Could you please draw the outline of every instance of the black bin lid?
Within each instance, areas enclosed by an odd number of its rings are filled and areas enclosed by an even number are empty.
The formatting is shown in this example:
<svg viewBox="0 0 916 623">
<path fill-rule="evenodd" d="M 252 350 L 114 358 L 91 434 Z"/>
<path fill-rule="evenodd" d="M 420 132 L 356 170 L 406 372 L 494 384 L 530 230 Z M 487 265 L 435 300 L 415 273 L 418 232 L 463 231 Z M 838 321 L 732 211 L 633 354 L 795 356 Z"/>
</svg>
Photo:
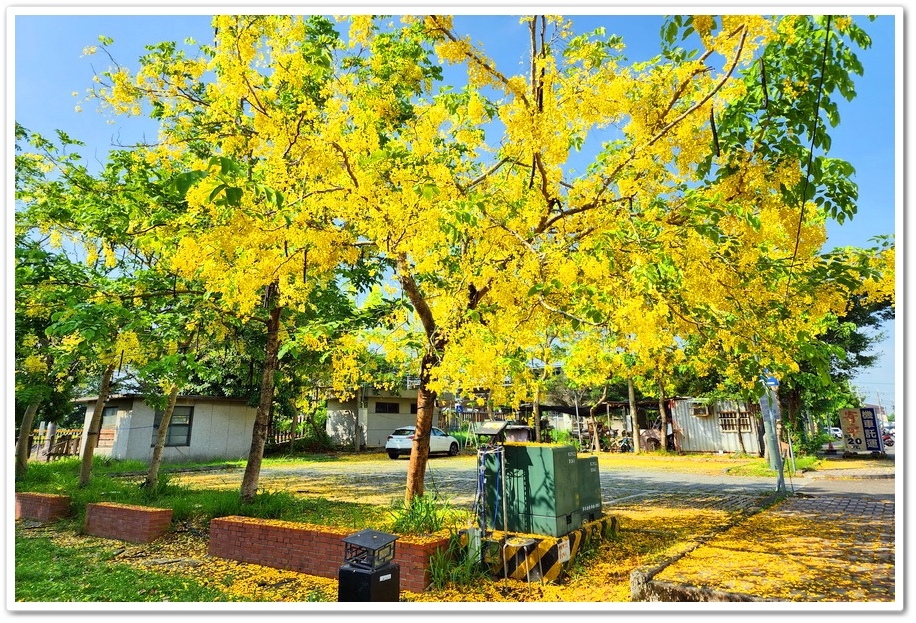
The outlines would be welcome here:
<svg viewBox="0 0 916 623">
<path fill-rule="evenodd" d="M 371 529 L 365 529 L 348 536 L 342 540 L 346 543 L 374 551 L 379 550 L 398 539 L 398 536 Z"/>
</svg>

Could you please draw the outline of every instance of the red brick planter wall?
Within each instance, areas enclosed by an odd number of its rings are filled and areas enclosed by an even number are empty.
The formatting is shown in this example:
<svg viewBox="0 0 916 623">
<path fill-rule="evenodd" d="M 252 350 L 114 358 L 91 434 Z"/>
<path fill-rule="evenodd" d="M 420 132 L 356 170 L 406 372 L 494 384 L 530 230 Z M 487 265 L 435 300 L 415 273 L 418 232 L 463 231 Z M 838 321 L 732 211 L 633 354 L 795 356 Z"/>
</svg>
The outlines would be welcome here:
<svg viewBox="0 0 916 623">
<path fill-rule="evenodd" d="M 339 568 L 344 562 L 344 544 L 342 539 L 356 531 L 334 529 L 321 526 L 274 520 L 263 520 L 237 516 L 213 519 L 210 524 L 209 555 L 329 578 L 337 578 Z M 394 562 L 400 566 L 400 589 L 413 592 L 423 592 L 430 583 L 429 558 L 438 549 L 447 547 L 449 537 L 443 536 L 421 543 L 398 540 L 395 544 Z"/>
<path fill-rule="evenodd" d="M 137 543 L 150 543 L 169 531 L 173 510 L 114 503 L 87 503 L 84 532 L 90 535 L 122 540 Z"/>
<path fill-rule="evenodd" d="M 71 513 L 71 497 L 63 495 L 37 493 L 29 492 L 16 493 L 15 518 L 35 520 L 45 523 L 49 523 L 67 516 Z"/>
</svg>

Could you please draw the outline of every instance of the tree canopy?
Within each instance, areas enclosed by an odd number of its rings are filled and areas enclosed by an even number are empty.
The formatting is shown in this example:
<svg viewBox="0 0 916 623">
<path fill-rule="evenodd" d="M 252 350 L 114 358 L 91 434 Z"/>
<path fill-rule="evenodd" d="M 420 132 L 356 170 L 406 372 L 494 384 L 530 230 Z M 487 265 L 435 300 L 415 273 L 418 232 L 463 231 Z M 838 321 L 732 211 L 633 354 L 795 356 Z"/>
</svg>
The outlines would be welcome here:
<svg viewBox="0 0 916 623">
<path fill-rule="evenodd" d="M 538 383 L 525 372 L 554 346 L 580 379 L 618 376 L 655 384 L 661 372 L 688 363 L 699 375 L 714 374 L 753 392 L 764 368 L 778 375 L 797 371 L 805 346 L 827 329 L 824 318 L 845 314 L 851 296 L 892 297 L 893 261 L 877 265 L 875 248 L 824 253 L 825 221 L 854 216 L 856 193 L 850 164 L 827 157 L 830 128 L 839 123 L 835 98 L 855 96 L 853 77 L 863 72 L 853 49 L 870 45 L 862 25 L 844 16 L 673 16 L 664 22 L 661 53 L 647 62 L 629 62 L 624 42 L 607 28 L 578 33 L 574 19 L 543 15 L 519 19 L 527 35 L 524 70 L 500 66 L 447 16 L 352 16 L 218 15 L 213 20 L 215 40 L 183 46 L 170 42 L 149 45 L 135 72 L 120 64 L 102 73 L 95 95 L 103 108 L 118 114 L 150 115 L 161 124 L 157 141 L 122 153 L 122 166 L 155 187 L 158 198 L 119 214 L 132 245 L 156 256 L 166 270 L 199 285 L 218 306 L 245 319 L 263 307 L 302 312 L 331 288 L 346 293 L 373 323 L 337 324 L 278 322 L 275 331 L 326 352 L 336 390 L 352 393 L 360 379 L 360 356 L 370 347 L 420 378 L 417 434 L 409 468 L 407 499 L 422 493 L 432 413 L 438 393 L 484 387 L 505 405 L 533 399 Z M 589 165 L 570 169 L 570 160 L 580 157 Z"/>
</svg>

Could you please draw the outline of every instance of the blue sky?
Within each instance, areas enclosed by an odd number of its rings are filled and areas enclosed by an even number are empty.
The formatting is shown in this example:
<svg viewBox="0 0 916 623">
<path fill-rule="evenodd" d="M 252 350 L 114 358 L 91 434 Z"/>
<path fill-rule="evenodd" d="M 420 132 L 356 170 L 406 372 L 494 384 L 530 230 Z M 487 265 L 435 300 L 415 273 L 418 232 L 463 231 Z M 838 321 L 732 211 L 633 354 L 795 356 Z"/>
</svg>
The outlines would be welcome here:
<svg viewBox="0 0 916 623">
<path fill-rule="evenodd" d="M 86 156 L 103 160 L 112 143 L 128 143 L 156 135 L 150 121 L 118 119 L 114 125 L 97 113 L 91 103 L 79 114 L 74 108 L 91 85 L 94 71 L 108 68 L 109 60 L 101 55 L 82 57 L 83 48 L 97 43 L 99 34 L 114 37 L 113 51 L 118 62 L 134 68 L 145 44 L 192 37 L 205 42 L 213 36 L 207 14 L 178 14 L 174 8 L 150 8 L 157 15 L 143 15 L 115 7 L 93 9 L 94 15 L 79 7 L 35 10 L 7 7 L 8 31 L 15 37 L 14 47 L 8 43 L 7 102 L 8 134 L 14 119 L 29 129 L 51 136 L 58 128 L 87 143 Z M 830 225 L 828 246 L 867 246 L 870 237 L 894 233 L 903 221 L 898 219 L 902 201 L 900 181 L 902 145 L 895 149 L 895 139 L 903 140 L 894 98 L 904 86 L 894 75 L 903 59 L 895 56 L 895 18 L 886 12 L 875 22 L 861 21 L 873 40 L 872 48 L 857 53 L 865 68 L 865 76 L 857 79 L 857 97 L 852 103 L 840 102 L 841 126 L 831 130 L 833 141 L 830 155 L 850 161 L 855 168 L 859 192 L 859 215 L 845 226 Z M 579 7 L 573 20 L 588 31 L 599 22 L 624 38 L 630 59 L 642 60 L 654 54 L 662 12 L 647 6 L 643 14 L 605 15 L 598 18 L 593 14 L 616 12 L 613 6 L 592 11 Z M 891 411 L 896 403 L 895 381 L 902 364 L 902 345 L 898 343 L 892 322 L 885 328 L 886 338 L 875 350 L 881 353 L 879 365 L 861 374 L 855 381 L 869 403 L 882 404 Z M 508 14 L 523 12 L 521 7 L 487 8 L 485 35 L 480 35 L 492 56 L 509 64 L 508 72 L 524 72 L 522 55 L 526 49 L 524 30 L 517 28 L 517 19 Z M 468 14 L 455 20 L 459 32 L 464 24 L 483 18 Z M 518 55 L 506 56 L 508 50 L 519 50 Z M 904 232 L 897 232 L 898 244 Z"/>
</svg>

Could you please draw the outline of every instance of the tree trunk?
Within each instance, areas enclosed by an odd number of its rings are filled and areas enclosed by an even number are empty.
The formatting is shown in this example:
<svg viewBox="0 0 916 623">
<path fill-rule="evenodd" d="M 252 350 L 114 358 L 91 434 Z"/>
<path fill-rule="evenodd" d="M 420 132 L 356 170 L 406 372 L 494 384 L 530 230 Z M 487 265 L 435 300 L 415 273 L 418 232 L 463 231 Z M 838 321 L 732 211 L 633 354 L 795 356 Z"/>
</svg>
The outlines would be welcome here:
<svg viewBox="0 0 916 623">
<path fill-rule="evenodd" d="M 797 431 L 801 429 L 799 422 L 802 406 L 801 393 L 797 388 L 793 388 L 785 392 L 784 396 L 780 396 L 782 402 L 784 406 L 783 412 L 786 416 L 785 419 L 790 430 Z"/>
<path fill-rule="evenodd" d="M 97 446 L 102 422 L 102 415 L 111 390 L 111 382 L 115 369 L 115 365 L 111 364 L 104 370 L 101 381 L 99 393 L 86 435 L 83 446 L 79 479 L 78 484 L 80 488 L 86 487 L 89 483 L 91 476 L 94 452 Z"/>
<path fill-rule="evenodd" d="M 415 496 L 423 496 L 425 475 L 429 450 L 429 436 L 432 423 L 436 394 L 428 389 L 433 367 L 440 362 L 442 352 L 446 346 L 446 342 L 438 333 L 438 328 L 432 311 L 413 277 L 405 255 L 400 255 L 397 260 L 398 279 L 423 327 L 427 342 L 421 365 L 417 398 L 417 413 L 415 435 L 413 440 L 408 468 L 405 496 L 405 504 L 409 505 Z M 470 287 L 468 308 L 474 309 L 486 290 L 480 291 Z"/>
<path fill-rule="evenodd" d="M 532 413 L 535 430 L 535 442 L 539 444 L 542 440 L 540 408 L 540 388 L 538 387 L 535 391 L 535 396 L 532 407 Z"/>
<path fill-rule="evenodd" d="M 601 452 L 599 433 L 597 414 L 598 407 L 605 403 L 607 396 L 607 386 L 604 386 L 601 398 L 596 403 L 590 407 L 589 416 L 590 417 L 591 447 L 591 452 Z"/>
<path fill-rule="evenodd" d="M 15 479 L 19 480 L 25 476 L 28 468 L 29 440 L 32 431 L 33 421 L 38 409 L 39 404 L 36 402 L 29 404 L 24 413 L 20 424 L 20 432 L 16 447 Z"/>
<path fill-rule="evenodd" d="M 177 399 L 179 388 L 178 384 L 173 384 L 171 388 L 166 408 L 164 412 L 157 432 L 157 436 L 150 465 L 148 471 L 148 475 L 142 487 L 153 491 L 158 486 L 158 475 L 161 464 L 163 451 L 166 442 L 169 426 Z"/>
<path fill-rule="evenodd" d="M 278 359 L 279 345 L 279 327 L 282 308 L 278 306 L 271 310 L 267 325 L 267 342 L 265 348 L 265 357 L 259 402 L 253 427 L 250 450 L 241 487 L 241 498 L 243 503 L 249 503 L 253 501 L 257 493 L 260 469 L 263 457 L 269 423 L 274 392 L 274 376 L 279 363 Z"/>
<path fill-rule="evenodd" d="M 742 417 L 741 419 L 740 405 L 738 408 L 737 427 L 738 439 L 740 451 L 743 455 L 747 454 L 746 448 L 743 440 L 743 436 L 741 426 Z M 751 415 L 748 411 L 748 419 L 750 424 Z"/>
<path fill-rule="evenodd" d="M 659 371 L 658 386 L 658 405 L 660 413 L 662 446 L 667 453 L 668 449 L 668 420 L 665 405 L 665 396 L 664 387 L 660 372 Z"/>
<path fill-rule="evenodd" d="M 429 371 L 436 361 L 437 357 L 431 353 L 427 353 L 423 358 L 417 397 L 417 410 L 416 427 L 412 445 L 408 469 L 405 496 L 405 504 L 409 505 L 414 496 L 423 496 L 425 488 L 425 474 L 428 461 L 429 449 L 429 440 L 432 424 L 436 397 L 436 393 L 427 389 L 430 376 Z"/>
<path fill-rule="evenodd" d="M 368 413 L 368 402 L 365 385 L 361 385 L 359 391 L 356 411 L 354 415 L 353 442 L 353 450 L 358 453 L 360 446 L 360 420 L 359 422 L 360 412 L 365 404 Z"/>
<path fill-rule="evenodd" d="M 759 450 L 758 455 L 762 458 L 766 457 L 766 449 L 767 445 L 766 441 L 764 420 L 762 412 L 759 406 L 753 405 L 749 409 L 749 418 L 752 413 L 756 424 L 756 430 Z"/>
<path fill-rule="evenodd" d="M 636 407 L 635 390 L 632 378 L 628 378 L 628 388 L 629 414 L 631 427 L 632 443 L 634 453 L 638 455 L 641 451 L 641 440 Z"/>
<path fill-rule="evenodd" d="M 48 424 L 46 432 L 46 437 L 44 445 L 44 457 L 46 462 L 51 461 L 51 455 L 56 439 L 57 425 L 54 421 Z"/>
</svg>

